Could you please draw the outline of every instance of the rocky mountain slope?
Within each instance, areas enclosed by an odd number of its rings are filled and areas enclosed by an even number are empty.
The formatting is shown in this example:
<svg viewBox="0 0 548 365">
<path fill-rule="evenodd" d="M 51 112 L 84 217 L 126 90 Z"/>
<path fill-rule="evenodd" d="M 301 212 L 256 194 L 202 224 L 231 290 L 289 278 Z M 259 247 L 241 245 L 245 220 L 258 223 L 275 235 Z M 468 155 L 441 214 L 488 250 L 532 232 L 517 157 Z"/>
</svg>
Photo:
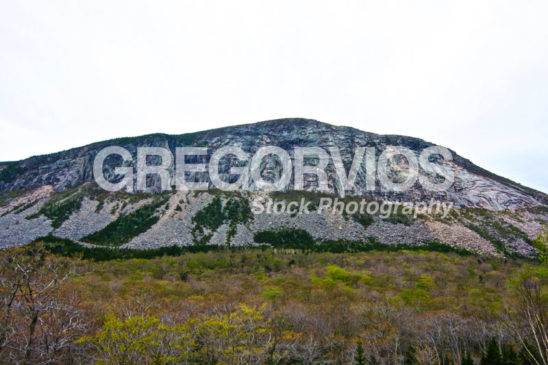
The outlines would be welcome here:
<svg viewBox="0 0 548 365">
<path fill-rule="evenodd" d="M 336 178 L 334 166 L 330 163 L 326 169 L 330 193 L 297 192 L 293 190 L 293 179 L 285 192 L 267 193 L 256 190 L 251 179 L 246 182 L 250 191 L 222 192 L 213 189 L 202 192 L 160 192 L 159 179 L 152 175 L 148 177 L 148 191 L 132 194 L 125 192 L 108 193 L 94 184 L 93 161 L 100 150 L 108 146 L 120 146 L 128 150 L 135 159 L 137 147 L 154 146 L 168 148 L 174 152 L 176 147 L 189 146 L 207 147 L 212 151 L 224 146 L 236 146 L 253 155 L 261 146 L 279 146 L 292 154 L 293 147 L 339 147 L 344 166 L 348 171 L 356 147 L 374 147 L 378 154 L 390 145 L 407 147 L 416 154 L 434 144 L 415 138 L 392 135 L 379 135 L 304 119 L 284 119 L 181 135 L 158 134 L 100 142 L 70 150 L 0 165 L 0 246 L 21 245 L 48 234 L 71 239 L 80 243 L 142 248 L 170 245 L 221 244 L 241 245 L 254 244 L 262 232 L 306 231 L 315 241 L 373 241 L 385 244 L 438 242 L 485 254 L 533 256 L 535 252 L 530 240 L 545 229 L 548 221 L 548 196 L 491 173 L 452 152 L 453 159 L 442 163 L 455 174 L 454 184 L 445 192 L 429 192 L 417 184 L 404 193 L 384 192 L 379 186 L 373 191 L 366 190 L 366 173 L 363 167 L 359 169 L 353 194 L 345 196 Z M 400 211 L 389 217 L 373 214 L 337 215 L 328 211 L 303 215 L 283 214 L 251 214 L 249 204 L 258 197 L 269 198 L 290 202 L 304 197 L 316 203 L 322 196 L 339 195 L 348 201 L 357 199 L 428 202 L 432 199 L 454 204 L 450 214 L 443 218 L 435 214 L 405 214 Z M 114 169 L 121 162 L 113 158 L 105 160 L 104 173 L 107 178 L 115 178 Z M 267 163 L 262 168 L 262 175 L 276 177 L 280 174 L 280 165 Z M 221 178 L 231 180 L 229 158 L 220 163 Z"/>
</svg>

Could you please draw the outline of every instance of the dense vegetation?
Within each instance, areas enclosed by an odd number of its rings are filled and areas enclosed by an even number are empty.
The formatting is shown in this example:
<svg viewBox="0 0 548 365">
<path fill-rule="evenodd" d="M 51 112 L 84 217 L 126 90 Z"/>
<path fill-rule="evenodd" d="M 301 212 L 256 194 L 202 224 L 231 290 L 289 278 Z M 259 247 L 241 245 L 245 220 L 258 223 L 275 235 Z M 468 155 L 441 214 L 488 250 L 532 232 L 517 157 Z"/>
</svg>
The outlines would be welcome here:
<svg viewBox="0 0 548 365">
<path fill-rule="evenodd" d="M 3 167 L 0 171 L 0 181 L 7 183 L 13 182 L 17 177 L 19 175 L 26 171 L 25 170 L 24 168 L 19 167 L 17 163 L 10 163 Z"/>
<path fill-rule="evenodd" d="M 331 253 L 281 248 L 215 249 L 206 252 L 172 251 L 170 247 L 154 253 L 166 256 L 144 259 L 118 256 L 122 250 L 107 247 L 94 249 L 113 256 L 111 260 L 94 262 L 83 258 L 73 243 L 49 237 L 42 243 L 3 251 L 0 257 L 0 321 L 0 353 L 4 362 L 46 363 L 167 364 L 326 364 L 542 364 L 548 342 L 544 338 L 548 305 L 547 236 L 534 242 L 542 252 L 539 263 L 417 250 L 375 251 L 353 253 Z"/>
<path fill-rule="evenodd" d="M 374 222 L 374 220 L 369 214 L 365 213 L 366 214 L 361 214 L 357 213 L 352 215 L 352 219 L 363 226 L 364 228 L 365 229 Z"/>
<path fill-rule="evenodd" d="M 80 210 L 83 197 L 79 194 L 65 198 L 65 195 L 52 199 L 44 204 L 37 213 L 26 217 L 26 219 L 35 219 L 42 215 L 43 215 L 51 220 L 51 224 L 53 228 L 59 228 L 65 221 L 69 219 L 72 214 Z"/>
<path fill-rule="evenodd" d="M 101 189 L 96 184 L 87 184 L 82 187 L 77 187 L 57 194 L 43 205 L 37 212 L 26 217 L 27 220 L 35 219 L 43 215 L 51 220 L 51 224 L 53 228 L 59 228 L 65 221 L 69 219 L 72 214 L 80 210 L 82 201 L 85 198 L 98 201 L 96 212 L 99 212 L 103 207 L 106 200 L 110 199 L 114 199 L 135 203 L 152 195 L 143 193 L 130 194 L 123 192 L 118 192 L 111 194 Z M 13 213 L 19 213 L 28 208 L 34 204 L 34 202 L 27 205 L 18 206 L 14 208 Z M 116 213 L 113 210 L 112 214 Z M 10 211 L 5 214 L 12 212 Z"/>
<path fill-rule="evenodd" d="M 442 252 L 453 252 L 462 255 L 470 255 L 470 252 L 462 248 L 450 246 L 446 244 L 438 242 L 427 242 L 420 245 L 414 244 L 396 244 L 398 245 L 383 244 L 371 237 L 363 241 L 347 241 L 343 240 L 335 241 L 327 241 L 317 242 L 307 231 L 299 229 L 291 229 L 287 228 L 278 230 L 268 230 L 257 232 L 254 236 L 254 241 L 258 243 L 267 244 L 277 248 L 296 249 L 303 250 L 309 252 L 330 252 L 334 253 L 357 252 L 365 252 L 374 250 L 383 251 L 424 250 Z"/>
<path fill-rule="evenodd" d="M 250 247 L 207 245 L 169 246 L 160 247 L 153 249 L 122 249 L 110 246 L 106 247 L 97 246 L 93 247 L 85 247 L 70 240 L 51 236 L 38 238 L 36 242 L 43 242 L 45 250 L 53 254 L 74 258 L 81 258 L 85 260 L 102 261 L 138 258 L 154 258 L 164 256 L 177 256 L 187 253 L 210 252 L 220 251 L 227 252 L 235 252 L 250 249 Z M 392 245 L 381 244 L 373 239 L 364 242 L 352 241 L 328 241 L 317 243 L 308 241 L 306 244 L 302 241 L 272 243 L 268 236 L 268 230 L 264 236 L 265 244 L 253 248 L 264 250 L 273 248 L 277 250 L 301 250 L 305 252 L 320 252 L 343 253 L 377 251 L 395 252 L 404 250 L 411 251 L 451 252 L 461 255 L 472 255 L 468 251 L 436 242 L 431 242 L 420 245 L 410 245 L 406 244 Z M 299 237 L 290 232 L 289 237 Z M 306 232 L 302 231 L 305 236 L 309 236 Z M 280 232 L 271 232 L 275 235 Z"/>
<path fill-rule="evenodd" d="M 107 245 L 120 245 L 128 242 L 134 237 L 145 232 L 159 220 L 159 216 L 156 213 L 158 209 L 167 203 L 167 197 L 156 197 L 154 201 L 139 208 L 132 212 L 127 214 L 123 214 L 104 228 L 83 238 L 82 241 L 96 244 Z"/>
<path fill-rule="evenodd" d="M 165 256 L 178 256 L 188 252 L 204 252 L 216 250 L 220 250 L 223 248 L 216 246 L 169 246 L 152 249 L 143 250 L 139 249 L 122 249 L 115 247 L 86 247 L 69 240 L 51 236 L 39 238 L 37 242 L 43 242 L 45 251 L 53 254 L 73 258 L 80 258 L 84 260 L 103 261 L 138 258 L 143 259 L 147 259 Z"/>
<path fill-rule="evenodd" d="M 216 230 L 223 224 L 228 224 L 229 228 L 227 233 L 228 243 L 234 237 L 236 230 L 238 224 L 245 224 L 252 220 L 253 216 L 248 202 L 245 198 L 232 196 L 225 200 L 220 196 L 216 196 L 210 203 L 196 213 L 192 218 L 193 227 L 192 234 L 194 238 L 194 244 L 203 245 L 207 244 Z"/>
<path fill-rule="evenodd" d="M 282 229 L 277 231 L 268 230 L 257 232 L 254 236 L 254 241 L 258 243 L 268 243 L 273 245 L 282 246 L 289 248 L 300 248 L 304 249 L 313 247 L 315 244 L 315 240 L 307 231 L 299 229 Z"/>
</svg>

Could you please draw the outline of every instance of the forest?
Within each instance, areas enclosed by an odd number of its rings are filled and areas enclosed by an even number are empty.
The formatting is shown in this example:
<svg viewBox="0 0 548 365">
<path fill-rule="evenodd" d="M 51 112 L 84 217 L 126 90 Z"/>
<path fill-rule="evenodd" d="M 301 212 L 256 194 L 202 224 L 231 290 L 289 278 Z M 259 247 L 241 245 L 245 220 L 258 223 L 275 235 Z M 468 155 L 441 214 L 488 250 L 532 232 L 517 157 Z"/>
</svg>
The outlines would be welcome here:
<svg viewBox="0 0 548 365">
<path fill-rule="evenodd" d="M 353 252 L 314 250 L 288 244 L 293 239 L 303 239 L 301 232 L 287 232 L 281 235 L 265 232 L 258 237 L 268 241 L 277 241 L 279 245 L 239 249 L 198 247 L 194 250 L 167 248 L 150 252 L 119 254 L 125 250 L 109 248 L 78 250 L 73 243 L 50 237 L 24 247 L 4 249 L 0 254 L 0 357 L 4 363 L 65 364 L 456 364 L 547 364 L 548 263 L 547 234 L 534 242 L 540 252 L 538 260 L 492 258 L 451 251 L 435 245 L 416 249 L 385 249 L 375 246 Z"/>
</svg>

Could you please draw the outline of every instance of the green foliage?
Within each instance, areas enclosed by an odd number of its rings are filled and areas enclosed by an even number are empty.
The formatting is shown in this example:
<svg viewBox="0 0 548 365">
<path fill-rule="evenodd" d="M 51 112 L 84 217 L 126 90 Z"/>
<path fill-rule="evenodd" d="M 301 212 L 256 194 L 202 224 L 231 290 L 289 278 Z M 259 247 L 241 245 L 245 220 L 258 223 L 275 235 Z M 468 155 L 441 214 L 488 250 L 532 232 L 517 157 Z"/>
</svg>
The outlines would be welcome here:
<svg viewBox="0 0 548 365">
<path fill-rule="evenodd" d="M 315 245 L 315 241 L 311 235 L 307 231 L 299 229 L 281 229 L 283 230 L 275 231 L 267 230 L 258 232 L 254 236 L 254 241 L 258 243 L 267 243 L 276 246 L 300 249 L 312 249 Z"/>
<path fill-rule="evenodd" d="M 487 349 L 480 361 L 480 365 L 517 365 L 527 363 L 522 361 L 518 358 L 518 355 L 510 344 L 502 344 L 502 353 L 498 344 L 495 339 L 491 339 L 488 344 Z"/>
<path fill-rule="evenodd" d="M 178 256 L 187 253 L 226 251 L 226 247 L 214 245 L 203 245 L 169 246 L 152 249 L 121 249 L 114 247 L 86 247 L 68 240 L 52 236 L 45 236 L 34 240 L 46 243 L 47 250 L 54 254 L 70 257 L 79 257 L 96 261 L 107 261 L 111 260 L 140 258 L 145 259 L 164 256 Z M 435 243 L 427 244 L 422 246 L 408 245 L 385 245 L 377 243 L 348 242 L 344 244 L 337 242 L 323 242 L 307 248 L 304 251 L 341 253 L 348 252 L 359 252 L 378 251 L 393 252 L 406 250 L 411 251 L 426 252 L 430 251 L 447 252 L 453 252 L 465 256 L 471 255 L 466 251 L 454 251 L 451 246 Z M 230 248 L 230 252 L 235 252 L 250 249 L 245 247 L 234 246 Z M 280 262 L 274 261 L 267 266 L 270 270 L 279 266 Z M 287 245 L 281 247 L 288 248 L 297 249 L 298 245 L 295 246 Z M 259 247 L 258 250 L 264 250 L 266 247 Z"/>
<path fill-rule="evenodd" d="M 503 361 L 503 365 L 518 365 L 522 364 L 517 353 L 515 352 L 513 347 L 509 345 L 505 345 L 504 344 L 502 353 Z"/>
<path fill-rule="evenodd" d="M 421 244 L 383 244 L 370 237 L 367 241 L 324 241 L 317 245 L 315 251 L 322 252 L 331 252 L 335 253 L 339 252 L 365 252 L 374 250 L 391 252 L 396 251 L 408 250 L 411 251 L 423 251 L 450 252 L 465 256 L 471 255 L 472 253 L 464 249 L 455 247 L 442 243 L 436 241 L 428 242 Z"/>
<path fill-rule="evenodd" d="M 23 191 L 19 190 L 11 190 L 13 191 L 8 191 L 1 194 L 0 195 L 0 207 L 2 207 L 6 205 L 13 199 L 23 194 Z"/>
<path fill-rule="evenodd" d="M 253 219 L 252 213 L 247 200 L 243 198 L 231 197 L 225 202 L 224 207 L 221 196 L 216 196 L 209 204 L 195 214 L 192 218 L 193 227 L 192 234 L 194 238 L 194 243 L 200 245 L 208 243 L 213 233 L 222 225 L 226 223 L 229 225 L 228 238 L 228 243 L 236 233 L 237 224 L 245 224 Z M 210 232 L 206 233 L 205 229 Z"/>
<path fill-rule="evenodd" d="M 374 219 L 368 214 L 353 214 L 352 217 L 352 219 L 363 226 L 364 228 L 365 229 L 374 222 Z"/>
<path fill-rule="evenodd" d="M 433 287 L 434 287 L 434 284 L 432 276 L 427 274 L 421 274 L 420 278 L 416 285 L 417 288 L 419 289 L 428 290 Z"/>
<path fill-rule="evenodd" d="M 273 288 L 268 288 L 263 291 L 260 295 L 262 297 L 270 301 L 274 301 L 282 297 L 283 295 L 283 289 L 279 288 L 271 287 Z"/>
<path fill-rule="evenodd" d="M 511 278 L 507 280 L 507 286 L 511 291 L 515 299 L 515 304 L 513 309 L 510 313 L 523 324 L 530 328 L 530 332 L 528 336 L 523 336 L 519 337 L 521 348 L 521 356 L 526 363 L 542 363 L 539 359 L 546 355 L 548 347 L 548 340 L 545 335 L 548 326 L 547 322 L 548 304 L 548 266 L 544 263 L 538 266 L 528 265 L 523 265 L 520 269 L 515 272 Z"/>
<path fill-rule="evenodd" d="M 400 296 L 403 300 L 405 304 L 415 307 L 420 308 L 424 308 L 431 300 L 429 292 L 423 289 L 408 289 L 401 291 Z"/>
<path fill-rule="evenodd" d="M 100 200 L 97 205 L 95 209 L 95 213 L 100 213 L 104 206 L 104 200 Z"/>
<path fill-rule="evenodd" d="M 0 216 L 1 217 L 5 216 L 9 214 L 18 214 L 26 210 L 31 207 L 36 203 L 32 201 L 29 203 L 23 203 L 15 206 L 10 209 L 12 210 L 7 210 L 3 213 Z M 6 202 L 11 198 L 7 197 L 6 197 Z M 18 194 L 13 194 L 10 196 L 15 196 Z M 0 204 L 1 207 L 3 205 L 1 204 Z"/>
<path fill-rule="evenodd" d="M 475 232 L 483 238 L 492 243 L 496 248 L 500 252 L 506 254 L 504 255 L 512 256 L 506 249 L 504 243 L 493 235 L 487 228 L 483 226 L 478 224 L 464 223 L 466 227 Z"/>
<path fill-rule="evenodd" d="M 526 340 L 525 340 L 523 345 L 518 355 L 518 360 L 517 364 L 522 365 L 538 365 L 539 363 L 540 355 L 537 348 Z"/>
<path fill-rule="evenodd" d="M 203 228 L 207 228 L 214 231 L 222 225 L 225 219 L 225 216 L 223 212 L 222 201 L 220 197 L 215 197 L 211 202 L 202 209 L 196 213 L 192 219 L 192 223 L 194 224 L 194 230 L 198 232 L 203 233 Z"/>
<path fill-rule="evenodd" d="M 404 365 L 415 365 L 419 364 L 419 363 L 416 357 L 416 352 L 415 348 L 411 345 L 412 346 L 409 346 L 404 355 Z"/>
<path fill-rule="evenodd" d="M 7 165 L 7 166 L 0 170 L 0 181 L 7 183 L 10 183 L 14 181 L 17 177 L 19 175 L 25 172 L 27 170 L 23 169 L 25 168 L 19 167 L 17 163 L 11 163 Z"/>
<path fill-rule="evenodd" d="M 257 307 L 251 307 L 241 304 L 237 310 L 228 314 L 207 316 L 189 320 L 182 329 L 183 333 L 192 337 L 186 347 L 189 358 L 194 363 L 233 363 L 232 359 L 241 358 L 243 363 L 258 363 L 257 359 L 263 358 L 267 353 L 268 348 L 262 344 L 261 340 L 267 336 L 271 328 L 270 323 L 264 316 L 265 306 Z"/>
<path fill-rule="evenodd" d="M 544 289 L 548 289 L 548 266 L 544 265 L 535 266 L 533 265 L 523 265 L 520 269 L 515 272 L 514 275 L 507 280 L 506 286 L 511 289 L 517 294 L 521 288 L 519 287 L 526 284 L 529 286 L 535 284 L 537 284 Z M 539 299 L 548 300 L 548 293 L 542 292 L 546 296 Z"/>
<path fill-rule="evenodd" d="M 100 363 L 111 364 L 133 364 L 137 363 L 150 364 L 165 364 L 175 359 L 162 350 L 161 343 L 170 330 L 167 326 L 162 325 L 158 319 L 154 317 L 135 316 L 122 320 L 110 313 L 106 319 L 100 332 L 96 335 L 83 337 L 78 340 L 79 343 L 90 343 L 96 346 L 103 359 Z"/>
<path fill-rule="evenodd" d="M 488 345 L 487 350 L 481 360 L 480 364 L 483 365 L 503 365 L 503 359 L 497 343 L 493 338 L 492 340 L 490 340 Z"/>
<path fill-rule="evenodd" d="M 365 365 L 366 363 L 366 359 L 365 357 L 363 345 L 361 341 L 358 341 L 357 344 L 356 353 L 354 358 L 355 364 L 356 365 Z"/>
<path fill-rule="evenodd" d="M 185 363 L 202 364 L 233 364 L 235 359 L 240 359 L 242 363 L 265 363 L 267 359 L 274 360 L 273 353 L 268 354 L 268 332 L 271 328 L 269 322 L 264 316 L 264 306 L 252 307 L 242 304 L 234 311 L 227 314 L 204 316 L 188 319 L 185 323 L 174 326 L 163 325 L 156 317 L 133 316 L 123 320 L 111 314 L 107 316 L 102 328 L 96 335 L 82 337 L 78 342 L 83 344 L 90 343 L 97 347 L 101 364 L 134 364 L 138 363 L 149 364 Z"/>
<path fill-rule="evenodd" d="M 53 228 L 58 228 L 76 211 L 80 210 L 83 197 L 80 195 L 74 195 L 62 200 L 55 198 L 46 202 L 38 212 L 30 216 L 26 217 L 26 219 L 35 219 L 42 215 L 43 215 L 51 220 L 51 224 Z"/>
<path fill-rule="evenodd" d="M 129 214 L 122 215 L 117 219 L 106 226 L 106 227 L 83 238 L 82 241 L 92 243 L 103 245 L 120 245 L 128 242 L 134 237 L 145 232 L 159 220 L 159 217 L 155 215 L 157 209 L 167 202 L 167 197 L 159 197 L 153 202 L 140 208 Z"/>
<path fill-rule="evenodd" d="M 46 250 L 54 254 L 69 257 L 78 257 L 95 261 L 101 261 L 137 259 L 148 259 L 165 256 L 179 256 L 188 253 L 215 251 L 220 251 L 225 249 L 218 246 L 209 246 L 205 247 L 193 246 L 168 246 L 151 249 L 142 250 L 138 249 L 121 249 L 113 247 L 85 247 L 70 240 L 51 236 L 37 238 L 36 242 L 44 242 Z"/>
<path fill-rule="evenodd" d="M 350 287 L 356 286 L 360 281 L 371 284 L 372 278 L 367 275 L 356 273 L 352 273 L 337 265 L 328 265 L 326 269 L 328 277 L 334 281 L 341 281 L 346 285 Z"/>
<path fill-rule="evenodd" d="M 545 206 L 540 206 L 540 205 L 538 206 L 528 207 L 527 210 L 532 213 L 537 214 L 548 214 L 548 206 L 544 205 Z"/>
<path fill-rule="evenodd" d="M 90 248 L 47 236 L 44 245 L 48 251 L 76 258 L 72 260 L 53 256 L 51 260 L 73 262 L 75 275 L 68 279 L 65 294 L 71 299 L 75 292 L 82 293 L 83 312 L 91 315 L 85 338 L 73 353 L 84 353 L 100 363 L 114 363 L 114 359 L 140 357 L 132 363 L 234 363 L 234 357 L 241 363 L 387 363 L 413 363 L 413 357 L 421 363 L 448 364 L 455 360 L 455 351 L 463 351 L 463 358 L 480 357 L 479 349 L 487 349 L 487 339 L 494 337 L 501 340 L 500 347 L 504 364 L 516 363 L 511 350 L 521 348 L 505 324 L 524 328 L 507 313 L 492 311 L 493 303 L 502 303 L 510 309 L 517 300 L 511 295 L 513 288 L 501 285 L 516 270 L 521 270 L 522 260 L 489 259 L 419 250 L 397 252 L 393 250 L 334 254 L 281 248 L 220 248 L 216 246 L 194 246 L 154 250 L 154 255 L 163 254 L 167 257 L 153 258 L 153 251 L 125 250 L 106 247 Z M 258 303 L 269 302 L 258 318 L 240 312 L 234 305 L 244 301 L 251 308 Z M 84 255 L 95 260 L 116 258 L 121 260 L 99 262 L 79 261 Z M 432 334 L 436 341 L 435 348 L 422 339 Z M 467 268 L 484 276 L 483 282 L 478 282 L 478 276 L 467 274 Z M 357 349 L 362 338 L 366 356 L 360 355 Z M 544 266 L 529 262 L 532 271 L 537 272 Z M 76 355 L 74 362 L 86 362 Z M 529 363 L 520 359 L 519 364 Z M 116 314 L 109 318 L 106 313 Z M 304 359 L 305 352 L 311 357 Z"/>
<path fill-rule="evenodd" d="M 254 236 L 254 242 L 268 244 L 277 247 L 291 249 L 301 249 L 306 251 L 339 253 L 348 252 L 363 252 L 375 250 L 388 251 L 398 251 L 405 250 L 422 251 L 453 252 L 464 256 L 472 254 L 469 251 L 442 243 L 434 241 L 421 244 L 383 244 L 372 238 L 362 241 L 344 241 L 346 240 L 316 242 L 312 236 L 306 231 L 299 229 L 291 229 L 287 228 L 276 231 L 268 230 L 257 232 Z"/>
<path fill-rule="evenodd" d="M 538 253 L 538 260 L 543 264 L 544 264 L 548 265 L 548 232 L 544 232 L 543 234 L 539 234 L 539 236 L 534 240 L 532 242 Z"/>
<path fill-rule="evenodd" d="M 95 210 L 96 214 L 102 209 L 106 200 L 111 199 L 123 200 L 127 202 L 135 203 L 151 196 L 150 194 L 140 193 L 131 194 L 124 192 L 109 193 L 101 189 L 95 184 L 87 184 L 62 192 L 58 193 L 44 204 L 40 210 L 34 214 L 26 217 L 29 220 L 37 218 L 43 215 L 51 220 L 52 227 L 58 228 L 75 212 L 80 210 L 82 200 L 85 197 L 99 202 Z M 31 204 L 19 207 L 17 207 L 15 213 L 21 212 L 31 206 Z"/>
<path fill-rule="evenodd" d="M 191 146 L 195 141 L 198 134 L 196 133 L 187 133 L 174 137 L 176 138 L 181 142 L 182 142 L 184 146 Z"/>
<path fill-rule="evenodd" d="M 229 230 L 227 234 L 229 243 L 234 235 L 235 235 L 237 226 L 239 224 L 245 224 L 253 219 L 252 213 L 247 200 L 231 198 L 226 203 L 224 209 L 225 216 L 227 221 L 229 221 Z"/>
<path fill-rule="evenodd" d="M 410 226 L 414 221 L 413 217 L 411 215 L 403 213 L 402 211 L 403 207 L 402 209 L 401 207 L 391 214 L 386 218 L 384 218 L 385 221 L 394 224 L 402 224 L 408 226 Z"/>
<path fill-rule="evenodd" d="M 275 201 L 284 201 L 288 204 L 292 202 L 300 203 L 301 199 L 304 199 L 305 201 L 310 203 L 308 207 L 310 211 L 316 211 L 319 205 L 321 197 L 333 197 L 332 195 L 325 193 L 317 192 L 313 191 L 299 190 L 291 190 L 289 191 L 274 191 L 270 193 L 271 199 Z M 346 197 L 345 201 L 349 199 Z"/>
</svg>

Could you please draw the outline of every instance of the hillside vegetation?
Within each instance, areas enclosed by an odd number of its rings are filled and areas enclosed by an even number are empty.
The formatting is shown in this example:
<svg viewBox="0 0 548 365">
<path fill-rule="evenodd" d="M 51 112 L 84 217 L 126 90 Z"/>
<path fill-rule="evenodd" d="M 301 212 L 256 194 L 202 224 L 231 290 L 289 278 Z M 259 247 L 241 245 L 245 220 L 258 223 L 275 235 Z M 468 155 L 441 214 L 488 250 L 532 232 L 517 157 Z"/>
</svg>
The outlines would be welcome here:
<svg viewBox="0 0 548 365">
<path fill-rule="evenodd" d="M 548 269 L 545 263 L 515 259 L 507 260 L 424 250 L 374 250 L 352 253 L 315 252 L 286 247 L 245 249 L 217 248 L 201 252 L 175 251 L 155 252 L 162 257 L 121 259 L 113 253 L 124 250 L 101 248 L 103 258 L 86 259 L 69 244 L 50 237 L 48 242 L 2 251 L 0 271 L 1 315 L 0 350 L 3 361 L 36 363 L 173 364 L 469 364 L 544 364 L 546 357 L 546 319 L 548 304 Z M 544 261 L 547 250 L 545 237 L 535 242 Z M 108 259 L 108 250 L 112 250 L 114 257 Z M 265 239 L 280 239 L 267 234 Z"/>
</svg>

